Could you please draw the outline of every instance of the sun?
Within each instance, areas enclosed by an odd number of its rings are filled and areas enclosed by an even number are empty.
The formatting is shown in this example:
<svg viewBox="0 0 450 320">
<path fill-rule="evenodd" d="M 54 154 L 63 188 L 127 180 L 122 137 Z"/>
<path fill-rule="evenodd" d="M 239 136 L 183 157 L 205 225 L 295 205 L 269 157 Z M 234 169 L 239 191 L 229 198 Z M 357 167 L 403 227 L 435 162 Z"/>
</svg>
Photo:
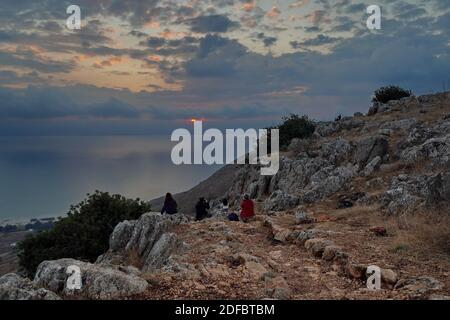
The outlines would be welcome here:
<svg viewBox="0 0 450 320">
<path fill-rule="evenodd" d="M 206 118 L 196 117 L 191 117 L 193 118 L 189 118 L 187 121 L 192 123 L 199 122 L 205 122 L 206 120 Z"/>
</svg>

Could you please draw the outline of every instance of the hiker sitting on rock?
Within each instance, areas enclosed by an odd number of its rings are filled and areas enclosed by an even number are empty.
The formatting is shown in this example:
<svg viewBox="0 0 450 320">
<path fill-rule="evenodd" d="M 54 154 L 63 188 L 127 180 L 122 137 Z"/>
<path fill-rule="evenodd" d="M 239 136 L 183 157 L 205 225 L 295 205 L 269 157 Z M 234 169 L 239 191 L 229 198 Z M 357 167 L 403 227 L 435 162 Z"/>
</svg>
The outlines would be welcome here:
<svg viewBox="0 0 450 320">
<path fill-rule="evenodd" d="M 206 201 L 204 197 L 201 197 L 197 203 L 195 207 L 196 211 L 196 220 L 199 221 L 209 216 L 208 213 L 208 209 L 210 209 L 210 206 L 208 202 Z"/>
<path fill-rule="evenodd" d="M 161 214 L 164 214 L 164 212 L 171 215 L 171 214 L 175 214 L 178 212 L 177 209 L 177 203 L 172 196 L 171 193 L 167 193 L 165 199 L 163 207 L 161 211 Z"/>
<path fill-rule="evenodd" d="M 227 215 L 229 211 L 229 207 L 228 200 L 229 199 L 225 198 L 223 199 L 222 200 L 222 207 L 221 209 L 223 214 L 226 215 Z"/>
<path fill-rule="evenodd" d="M 239 217 L 235 212 L 231 212 L 230 214 L 230 210 L 228 200 L 229 199 L 225 198 L 223 199 L 222 200 L 222 209 L 221 207 L 222 214 L 225 218 L 226 216 L 229 221 L 239 221 Z"/>
<path fill-rule="evenodd" d="M 243 201 L 241 203 L 241 212 L 240 217 L 242 221 L 247 222 L 252 219 L 255 215 L 254 208 L 254 204 L 252 200 L 250 198 L 248 194 L 245 194 L 244 197 Z"/>
</svg>

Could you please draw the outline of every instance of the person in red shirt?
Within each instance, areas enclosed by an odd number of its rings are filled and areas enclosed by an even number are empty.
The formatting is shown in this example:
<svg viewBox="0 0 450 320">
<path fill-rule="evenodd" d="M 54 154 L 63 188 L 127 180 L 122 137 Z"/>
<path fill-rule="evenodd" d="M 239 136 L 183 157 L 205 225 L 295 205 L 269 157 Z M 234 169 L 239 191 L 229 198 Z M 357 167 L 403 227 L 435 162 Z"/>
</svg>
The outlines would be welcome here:
<svg viewBox="0 0 450 320">
<path fill-rule="evenodd" d="M 244 198 L 241 203 L 241 212 L 240 217 L 242 221 L 247 222 L 253 217 L 255 216 L 254 208 L 254 204 L 252 200 L 250 199 L 248 194 L 246 194 L 245 193 Z"/>
</svg>

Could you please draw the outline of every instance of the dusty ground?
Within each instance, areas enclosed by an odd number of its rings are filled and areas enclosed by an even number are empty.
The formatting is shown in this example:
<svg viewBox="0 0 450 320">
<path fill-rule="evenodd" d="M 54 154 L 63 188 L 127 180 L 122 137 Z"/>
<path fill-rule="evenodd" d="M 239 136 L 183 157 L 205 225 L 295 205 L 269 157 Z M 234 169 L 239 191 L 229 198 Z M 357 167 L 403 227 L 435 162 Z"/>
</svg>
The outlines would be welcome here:
<svg viewBox="0 0 450 320">
<path fill-rule="evenodd" d="M 288 299 L 408 299 L 407 295 L 401 291 L 386 289 L 375 292 L 367 290 L 364 280 L 356 280 L 343 275 L 329 262 L 314 257 L 306 251 L 303 245 L 292 243 L 275 241 L 269 229 L 263 225 L 264 216 L 260 216 L 257 220 L 246 224 L 241 222 L 204 221 L 178 227 L 175 231 L 189 246 L 189 250 L 175 259 L 193 265 L 198 272 L 168 274 L 164 273 L 148 275 L 148 280 L 152 285 L 146 294 L 135 298 L 142 299 L 259 299 L 270 298 L 267 289 L 267 273 L 273 277 L 281 276 L 291 291 Z M 394 270 L 401 278 L 411 276 L 432 276 L 446 285 L 443 289 L 432 293 L 436 295 L 450 295 L 450 255 L 443 252 L 439 253 L 419 254 L 395 248 L 396 230 L 387 223 L 383 224 L 383 219 L 374 207 L 356 207 L 339 210 L 330 210 L 330 203 L 322 203 L 308 209 L 318 222 L 308 225 L 296 226 L 293 216 L 286 213 L 270 218 L 283 228 L 294 229 L 316 228 L 322 238 L 328 239 L 342 247 L 352 260 L 367 265 L 373 264 Z M 388 228 L 388 236 L 383 237 L 376 236 L 368 230 L 375 222 Z M 244 257 L 245 262 L 235 257 L 240 255 Z"/>
</svg>

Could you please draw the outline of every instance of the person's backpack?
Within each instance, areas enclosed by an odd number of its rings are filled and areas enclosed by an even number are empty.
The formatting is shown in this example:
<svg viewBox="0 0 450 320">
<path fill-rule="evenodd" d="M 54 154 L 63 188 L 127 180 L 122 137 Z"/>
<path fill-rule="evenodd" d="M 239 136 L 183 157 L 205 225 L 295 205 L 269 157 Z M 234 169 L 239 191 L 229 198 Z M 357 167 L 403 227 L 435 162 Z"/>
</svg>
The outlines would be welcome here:
<svg viewBox="0 0 450 320">
<path fill-rule="evenodd" d="M 239 221 L 239 217 L 236 213 L 232 212 L 234 213 L 229 214 L 227 218 L 229 219 L 227 220 L 234 221 Z"/>
</svg>

